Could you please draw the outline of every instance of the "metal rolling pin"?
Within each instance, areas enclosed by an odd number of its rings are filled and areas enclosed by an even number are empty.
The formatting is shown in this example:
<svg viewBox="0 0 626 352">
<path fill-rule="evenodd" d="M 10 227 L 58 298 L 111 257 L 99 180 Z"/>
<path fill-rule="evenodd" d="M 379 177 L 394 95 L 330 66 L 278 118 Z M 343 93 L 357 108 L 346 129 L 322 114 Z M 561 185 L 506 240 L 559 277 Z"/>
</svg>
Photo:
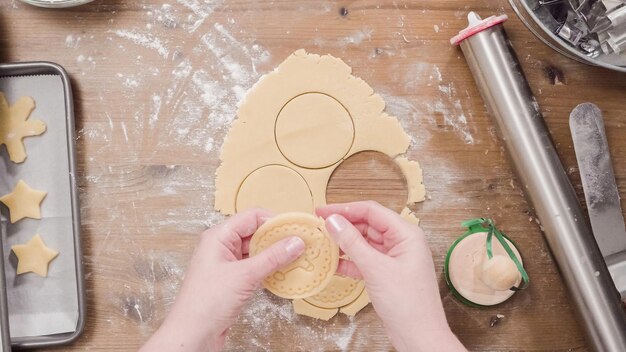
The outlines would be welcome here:
<svg viewBox="0 0 626 352">
<path fill-rule="evenodd" d="M 546 238 L 573 300 L 590 344 L 596 351 L 626 351 L 626 314 L 588 223 L 584 216 L 573 188 L 559 159 L 536 101 L 525 78 L 514 50 L 501 24 L 507 19 L 506 15 L 489 17 L 483 20 L 474 12 L 468 14 L 469 26 L 452 39 L 450 43 L 460 45 L 486 106 L 496 125 L 528 199 L 533 206 L 541 224 Z"/>
</svg>

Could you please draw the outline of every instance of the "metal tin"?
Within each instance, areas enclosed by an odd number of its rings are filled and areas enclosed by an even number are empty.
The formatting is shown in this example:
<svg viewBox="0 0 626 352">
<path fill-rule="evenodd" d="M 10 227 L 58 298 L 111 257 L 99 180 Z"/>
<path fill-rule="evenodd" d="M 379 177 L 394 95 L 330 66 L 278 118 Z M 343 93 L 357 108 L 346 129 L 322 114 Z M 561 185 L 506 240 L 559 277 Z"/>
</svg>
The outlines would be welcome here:
<svg viewBox="0 0 626 352">
<path fill-rule="evenodd" d="M 450 260 L 454 251 L 461 242 L 471 236 L 483 233 L 488 233 L 485 231 L 474 231 L 468 230 L 462 235 L 451 245 L 446 254 L 443 271 L 446 283 L 455 297 L 461 302 L 471 307 L 484 308 L 495 306 L 502 303 L 511 298 L 516 291 L 510 290 L 510 295 L 502 301 L 502 302 L 490 305 L 482 305 L 472 301 L 465 297 L 454 285 L 450 273 Z M 519 250 L 515 242 L 505 235 L 503 236 L 515 250 L 519 254 Z"/>
<path fill-rule="evenodd" d="M 533 11 L 529 6 L 528 0 L 509 0 L 510 5 L 520 19 L 533 34 L 545 44 L 561 54 L 571 59 L 590 65 L 602 67 L 621 72 L 626 72 L 626 67 L 617 65 L 590 57 L 577 50 L 558 37 L 547 28 L 542 21 Z"/>
<path fill-rule="evenodd" d="M 65 99 L 67 143 L 68 147 L 68 162 L 70 174 L 71 205 L 73 224 L 73 241 L 75 249 L 74 254 L 76 274 L 78 305 L 78 318 L 75 332 L 44 336 L 14 338 L 11 342 L 13 347 L 28 348 L 61 345 L 71 343 L 81 335 L 85 327 L 86 305 L 86 299 L 83 266 L 83 256 L 81 244 L 80 211 L 76 176 L 75 128 L 73 99 L 69 76 L 60 65 L 48 62 L 27 62 L 19 63 L 0 64 L 0 77 L 13 76 L 48 75 L 55 75 L 60 76 L 63 86 Z"/>
<path fill-rule="evenodd" d="M 36 6 L 50 8 L 64 8 L 77 6 L 92 2 L 94 0 L 20 0 L 26 3 Z"/>
</svg>

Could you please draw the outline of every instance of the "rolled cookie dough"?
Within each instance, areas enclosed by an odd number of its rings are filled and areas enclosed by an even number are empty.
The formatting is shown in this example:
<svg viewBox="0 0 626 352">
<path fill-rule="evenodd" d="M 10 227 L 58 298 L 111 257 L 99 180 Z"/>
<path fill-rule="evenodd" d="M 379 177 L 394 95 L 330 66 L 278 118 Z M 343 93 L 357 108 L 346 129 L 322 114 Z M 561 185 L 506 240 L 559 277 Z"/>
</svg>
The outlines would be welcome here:
<svg viewBox="0 0 626 352">
<path fill-rule="evenodd" d="M 286 213 L 271 218 L 260 227 L 251 238 L 250 245 L 250 255 L 254 256 L 278 241 L 291 236 L 298 236 L 306 243 L 305 251 L 296 261 L 268 276 L 263 283 L 264 287 L 279 297 L 292 299 L 309 297 L 319 293 L 328 285 L 336 271 L 339 259 L 339 248 L 330 237 L 326 231 L 323 220 L 307 213 Z"/>
<path fill-rule="evenodd" d="M 276 213 L 291 212 L 313 212 L 313 201 L 310 189 L 302 176 L 292 169 L 279 165 L 269 165 L 256 170 L 244 180 L 237 194 L 236 203 L 236 208 L 237 212 L 250 208 L 259 207 L 271 210 Z"/>
<path fill-rule="evenodd" d="M 44 122 L 40 120 L 29 120 L 28 118 L 35 107 L 35 103 L 33 99 L 29 97 L 21 97 L 10 107 L 3 92 L 0 92 L 0 146 L 5 144 L 11 161 L 15 163 L 22 163 L 26 158 L 26 154 L 23 139 L 27 137 L 40 135 L 45 132 L 46 126 Z"/>
<path fill-rule="evenodd" d="M 354 136 L 354 128 L 352 118 L 347 110 L 334 97 L 321 93 L 305 93 L 290 100 L 281 110 L 276 121 L 275 134 L 277 144 L 281 152 L 291 163 L 304 168 L 323 168 L 334 164 L 341 160 L 348 152 L 353 142 Z"/>
<path fill-rule="evenodd" d="M 412 212 L 408 207 L 404 207 L 400 214 L 400 216 L 403 218 L 407 221 L 416 225 L 419 225 L 420 220 L 417 217 L 414 212 Z"/>
<path fill-rule="evenodd" d="M 304 299 L 308 302 L 316 306 L 324 308 L 336 308 L 344 306 L 352 302 L 362 293 L 365 288 L 365 284 L 364 281 L 352 278 L 335 275 L 323 291 L 315 295 Z"/>
<path fill-rule="evenodd" d="M 326 288 L 316 295 L 303 299 L 297 299 L 293 301 L 294 311 L 298 314 L 324 320 L 328 320 L 340 311 L 345 314 L 350 315 L 354 315 L 369 303 L 369 297 L 365 290 L 365 285 L 364 281 L 342 276 L 335 275 Z"/>
<path fill-rule="evenodd" d="M 368 294 L 365 289 L 357 298 L 356 300 L 349 304 L 340 308 L 339 311 L 344 314 L 351 316 L 355 315 L 369 304 L 371 301 Z"/>
<path fill-rule="evenodd" d="M 277 212 L 294 211 L 312 211 L 314 207 L 326 204 L 326 188 L 333 171 L 345 159 L 361 151 L 377 151 L 394 158 L 407 151 L 410 139 L 396 118 L 384 113 L 385 103 L 365 81 L 351 75 L 351 68 L 341 60 L 330 55 L 320 56 L 299 50 L 291 55 L 272 72 L 262 77 L 248 92 L 238 111 L 238 118 L 233 124 L 225 140 L 216 179 L 215 209 L 225 214 L 231 214 L 249 207 L 260 206 Z M 421 169 L 417 163 L 402 157 L 395 159 L 403 172 L 409 188 L 407 204 L 424 200 L 424 189 Z"/>
<path fill-rule="evenodd" d="M 23 180 L 20 180 L 12 192 L 6 195 L 0 197 L 0 202 L 4 203 L 9 209 L 11 223 L 14 223 L 26 217 L 36 219 L 41 219 L 41 212 L 40 207 L 41 203 L 48 193 L 30 188 Z"/>
</svg>

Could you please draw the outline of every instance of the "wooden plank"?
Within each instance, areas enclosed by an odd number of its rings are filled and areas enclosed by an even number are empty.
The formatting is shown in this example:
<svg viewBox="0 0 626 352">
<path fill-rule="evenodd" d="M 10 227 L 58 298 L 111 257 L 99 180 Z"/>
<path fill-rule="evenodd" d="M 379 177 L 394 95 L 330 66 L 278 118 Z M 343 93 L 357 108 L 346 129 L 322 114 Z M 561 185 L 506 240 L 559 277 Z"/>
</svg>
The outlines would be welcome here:
<svg viewBox="0 0 626 352">
<path fill-rule="evenodd" d="M 626 115 L 626 80 L 623 75 L 567 60 L 540 43 L 513 14 L 506 1 L 309 1 L 224 1 L 162 0 L 146 1 L 101 0 L 69 10 L 37 9 L 14 0 L 0 4 L 0 56 L 3 61 L 49 60 L 63 65 L 72 76 L 77 112 L 78 156 L 89 308 L 86 333 L 67 350 L 135 350 L 156 330 L 174 299 L 199 232 L 222 219 L 212 211 L 214 171 L 219 164 L 219 151 L 242 94 L 293 51 L 302 47 L 317 53 L 330 53 L 344 60 L 386 100 L 388 113 L 396 115 L 414 140 L 407 156 L 422 163 L 428 200 L 415 207 L 432 246 L 442 297 L 451 326 L 470 350 L 493 351 L 587 350 L 558 271 L 515 178 L 460 51 L 449 45 L 448 39 L 466 25 L 465 16 L 470 9 L 485 15 L 504 12 L 511 17 L 506 27 L 550 129 L 563 162 L 583 200 L 567 123 L 568 114 L 576 104 L 591 100 L 603 109 L 620 193 L 626 194 Z M 463 231 L 460 221 L 479 216 L 491 216 L 519 245 L 532 280 L 530 288 L 499 307 L 478 310 L 462 305 L 450 295 L 441 273 L 446 250 Z M 287 302 L 259 292 L 232 330 L 226 350 L 308 351 L 313 350 L 392 350 L 382 326 L 371 306 L 352 320 L 340 315 L 327 323 L 293 315 Z M 330 181 L 329 198 L 336 201 L 370 196 L 398 208 L 403 195 L 402 182 L 386 159 L 371 156 L 344 164 Z M 490 318 L 496 314 L 506 315 L 499 325 L 489 327 Z M 414 301 L 397 304 L 419 304 L 419 296 Z"/>
</svg>

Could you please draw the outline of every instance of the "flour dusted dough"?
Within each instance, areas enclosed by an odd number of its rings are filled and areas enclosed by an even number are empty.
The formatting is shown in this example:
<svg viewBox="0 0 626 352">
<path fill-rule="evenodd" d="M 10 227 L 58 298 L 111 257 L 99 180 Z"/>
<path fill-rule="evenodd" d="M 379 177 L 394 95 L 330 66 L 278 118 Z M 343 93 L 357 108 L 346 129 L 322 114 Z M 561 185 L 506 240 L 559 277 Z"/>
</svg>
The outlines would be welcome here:
<svg viewBox="0 0 626 352">
<path fill-rule="evenodd" d="M 339 312 L 349 315 L 354 315 L 369 303 L 369 297 L 365 289 L 365 285 L 364 281 L 352 278 L 335 275 L 323 291 L 313 296 L 303 299 L 297 299 L 293 301 L 294 311 L 298 314 L 324 320 L 328 320 Z"/>
<path fill-rule="evenodd" d="M 47 247 L 45 245 L 41 238 L 37 233 L 27 244 L 15 245 L 11 247 L 12 250 L 18 258 L 17 275 L 29 272 L 32 272 L 43 277 L 47 277 L 49 264 L 58 254 L 58 252 Z"/>
<path fill-rule="evenodd" d="M 233 124 L 224 143 L 216 179 L 215 209 L 225 214 L 231 214 L 251 206 L 261 206 L 279 213 L 286 211 L 312 211 L 314 207 L 326 204 L 326 188 L 333 171 L 343 160 L 361 151 L 379 151 L 393 158 L 406 152 L 410 141 L 397 119 L 383 112 L 385 103 L 365 81 L 351 75 L 351 68 L 341 60 L 330 55 L 320 56 L 299 50 L 291 55 L 272 72 L 262 77 L 247 94 L 238 111 L 238 118 Z M 409 186 L 409 198 L 406 203 L 413 203 L 424 199 L 421 169 L 417 163 L 401 158 L 396 159 L 402 170 Z M 308 189 L 308 194 L 297 176 L 301 177 Z M 278 166 L 292 171 L 290 175 Z"/>
<path fill-rule="evenodd" d="M 371 301 L 368 294 L 365 289 L 362 294 L 353 302 L 339 309 L 341 313 L 351 316 L 355 315 L 369 304 Z"/>
<path fill-rule="evenodd" d="M 315 295 L 325 288 L 331 280 L 337 269 L 339 258 L 339 249 L 326 231 L 323 220 L 307 213 L 286 213 L 274 217 L 265 222 L 253 235 L 250 242 L 250 255 L 254 256 L 278 241 L 291 236 L 299 236 L 305 243 L 305 251 L 296 261 L 268 276 L 263 283 L 264 287 L 276 295 L 285 298 L 305 298 Z"/>
<path fill-rule="evenodd" d="M 313 213 L 313 200 L 310 189 L 300 174 L 293 170 L 287 167 L 279 165 L 269 165 L 256 170 L 245 179 L 237 193 L 236 208 L 238 212 L 249 208 L 258 207 L 269 209 L 276 213 L 280 213 L 292 211 Z"/>
<path fill-rule="evenodd" d="M 295 313 L 306 316 L 327 321 L 333 317 L 339 312 L 339 308 L 323 308 L 312 305 L 303 299 L 296 299 L 292 301 L 292 305 Z"/>
<path fill-rule="evenodd" d="M 278 146 L 281 152 L 291 163 L 304 168 L 324 168 L 339 162 L 349 151 L 354 139 L 354 128 L 352 118 L 347 110 L 334 97 L 321 93 L 305 93 L 290 100 L 281 110 L 276 121 L 275 135 Z"/>
<path fill-rule="evenodd" d="M 365 290 L 365 281 L 352 278 L 335 275 L 325 289 L 321 292 L 305 299 L 309 303 L 322 308 L 336 308 L 344 306 L 352 302 Z"/>
<path fill-rule="evenodd" d="M 414 212 L 412 212 L 408 207 L 404 207 L 400 214 L 400 215 L 403 219 L 407 221 L 416 225 L 419 225 L 420 220 L 417 217 Z"/>
<path fill-rule="evenodd" d="M 36 219 L 41 219 L 41 214 L 40 207 L 41 203 L 47 194 L 47 192 L 36 190 L 31 188 L 21 179 L 17 184 L 14 190 L 10 193 L 1 197 L 0 198 L 0 202 L 4 203 L 9 209 L 11 223 L 14 223 L 26 217 Z"/>
<path fill-rule="evenodd" d="M 419 202 L 424 200 L 425 196 L 425 188 L 422 181 L 422 170 L 418 162 L 410 160 L 405 157 L 397 157 L 395 160 L 399 166 L 405 176 L 407 184 L 408 190 L 408 203 L 414 203 Z"/>
<path fill-rule="evenodd" d="M 35 107 L 35 103 L 33 99 L 29 97 L 22 97 L 15 102 L 12 106 L 9 106 L 4 93 L 0 92 L 0 146 L 6 145 L 10 160 L 16 163 L 22 163 L 26 158 L 25 148 L 23 142 L 23 138 L 27 137 L 40 135 L 45 132 L 46 126 L 44 122 L 40 120 L 29 120 L 28 118 Z"/>
<path fill-rule="evenodd" d="M 410 140 L 397 119 L 384 113 L 385 103 L 365 81 L 351 75 L 351 68 L 341 60 L 329 55 L 321 56 L 298 50 L 290 56 L 271 73 L 262 77 L 248 93 L 238 111 L 238 118 L 233 124 L 225 140 L 216 179 L 215 209 L 225 214 L 231 214 L 252 207 L 263 207 L 278 213 L 298 211 L 312 213 L 315 207 L 326 204 L 326 188 L 332 173 L 342 161 L 361 151 L 379 151 L 394 159 L 404 174 L 408 188 L 407 205 L 424 200 L 424 189 L 421 169 L 418 163 L 399 156 L 407 151 Z M 250 248 L 251 255 L 290 235 L 297 235 L 303 238 L 307 246 L 304 256 L 289 267 L 275 273 L 264 281 L 264 286 L 279 297 L 295 298 L 293 305 L 297 313 L 328 320 L 339 311 L 353 316 L 370 302 L 362 281 L 334 276 L 338 260 L 338 249 L 325 232 L 324 223 L 314 217 L 290 216 L 274 218 L 262 226 L 252 238 Z M 417 219 L 407 208 L 402 215 L 409 220 L 417 223 Z"/>
</svg>

